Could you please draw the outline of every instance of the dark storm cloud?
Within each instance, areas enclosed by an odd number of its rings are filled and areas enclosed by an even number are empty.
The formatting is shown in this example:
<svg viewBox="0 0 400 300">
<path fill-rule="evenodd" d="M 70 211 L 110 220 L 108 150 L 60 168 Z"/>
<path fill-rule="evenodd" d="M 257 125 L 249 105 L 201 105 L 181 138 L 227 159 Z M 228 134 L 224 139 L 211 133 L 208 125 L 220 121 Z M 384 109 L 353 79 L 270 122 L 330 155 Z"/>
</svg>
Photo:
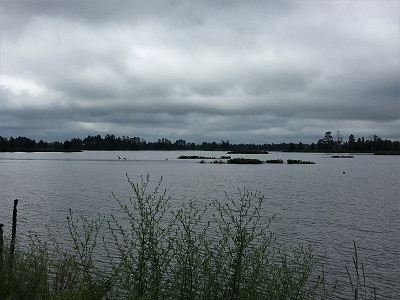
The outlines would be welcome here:
<svg viewBox="0 0 400 300">
<path fill-rule="evenodd" d="M 364 135 L 376 134 L 385 138 L 399 139 L 399 1 L 387 1 L 168 1 L 2 1 L 0 5 L 1 22 L 0 71 L 0 135 L 26 135 L 37 139 L 68 138 L 110 133 L 158 139 L 162 135 L 171 139 L 185 138 L 192 141 L 229 139 L 233 142 L 256 142 L 297 140 L 316 141 L 327 131 L 339 130 L 345 134 Z"/>
</svg>

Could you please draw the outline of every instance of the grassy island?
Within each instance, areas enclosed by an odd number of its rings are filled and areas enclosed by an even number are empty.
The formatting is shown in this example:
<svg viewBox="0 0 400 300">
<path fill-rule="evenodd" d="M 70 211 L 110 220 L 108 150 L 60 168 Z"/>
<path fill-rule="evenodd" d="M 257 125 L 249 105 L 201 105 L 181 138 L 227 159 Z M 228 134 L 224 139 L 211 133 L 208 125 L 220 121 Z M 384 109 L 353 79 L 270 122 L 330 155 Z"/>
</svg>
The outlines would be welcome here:
<svg viewBox="0 0 400 300">
<path fill-rule="evenodd" d="M 281 159 L 275 159 L 273 160 L 266 160 L 266 163 L 271 164 L 283 164 L 283 160 Z"/>
<path fill-rule="evenodd" d="M 210 160 L 214 160 L 217 158 L 215 157 L 209 157 L 193 155 L 189 156 L 182 155 L 177 158 L 179 159 L 199 159 L 206 160 L 204 159 Z M 228 156 L 222 156 L 218 159 L 222 160 L 220 159 L 229 159 L 232 157 Z"/>
<path fill-rule="evenodd" d="M 288 159 L 287 162 L 289 164 L 315 164 L 315 162 L 309 161 L 298 160 Z"/>
<path fill-rule="evenodd" d="M 234 158 L 229 160 L 228 159 L 227 163 L 232 164 L 260 164 L 264 163 L 262 161 L 258 159 L 242 158 Z"/>
<path fill-rule="evenodd" d="M 214 158 L 202 156 L 193 155 L 189 156 L 182 155 L 177 158 L 179 159 L 214 159 Z"/>
</svg>

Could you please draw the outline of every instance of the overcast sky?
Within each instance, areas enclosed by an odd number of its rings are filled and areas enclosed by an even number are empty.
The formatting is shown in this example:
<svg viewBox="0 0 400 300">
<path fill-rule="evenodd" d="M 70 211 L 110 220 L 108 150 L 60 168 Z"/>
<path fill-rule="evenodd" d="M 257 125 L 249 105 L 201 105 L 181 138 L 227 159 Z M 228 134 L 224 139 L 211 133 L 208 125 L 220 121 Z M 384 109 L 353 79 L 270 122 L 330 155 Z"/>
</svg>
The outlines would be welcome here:
<svg viewBox="0 0 400 300">
<path fill-rule="evenodd" d="M 233 143 L 317 142 L 327 131 L 340 132 L 346 141 L 351 133 L 357 137 L 375 135 L 394 140 L 400 140 L 400 102 L 399 98 L 400 60 L 399 38 L 400 0 L 359 1 L 349 0 L 227 1 L 210 0 L 110 1 L 56 1 L 12 1 L 0 0 L 1 37 L 0 52 L 0 137 L 25 136 L 38 140 L 57 141 L 90 135 L 138 136 L 151 142 L 163 137 L 174 141 L 181 138 L 193 142 L 228 140 Z"/>
</svg>

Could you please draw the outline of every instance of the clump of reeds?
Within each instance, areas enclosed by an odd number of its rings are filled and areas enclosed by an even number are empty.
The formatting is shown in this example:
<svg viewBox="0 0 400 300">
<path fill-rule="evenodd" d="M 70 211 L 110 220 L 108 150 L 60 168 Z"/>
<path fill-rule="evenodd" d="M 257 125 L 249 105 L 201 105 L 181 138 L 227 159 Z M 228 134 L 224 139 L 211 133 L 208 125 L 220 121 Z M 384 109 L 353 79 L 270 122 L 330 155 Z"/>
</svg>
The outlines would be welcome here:
<svg viewBox="0 0 400 300">
<path fill-rule="evenodd" d="M 287 162 L 289 164 L 315 164 L 315 162 L 309 161 L 298 160 L 288 159 Z"/>
<path fill-rule="evenodd" d="M 203 156 L 192 155 L 190 156 L 182 155 L 177 158 L 179 159 L 207 159 L 207 157 Z"/>
<path fill-rule="evenodd" d="M 244 158 L 233 158 L 228 160 L 227 163 L 232 164 L 260 164 L 264 163 L 262 161 L 258 159 Z"/>
<path fill-rule="evenodd" d="M 4 251 L 1 253 L 0 286 L 0 299 L 50 299 L 49 280 L 48 274 L 49 268 L 49 262 L 46 249 L 35 248 L 21 249 L 16 242 L 14 254 L 11 256 L 9 251 Z M 5 239 L 3 247 L 9 249 L 11 245 L 11 240 Z"/>
<path fill-rule="evenodd" d="M 266 163 L 271 164 L 283 164 L 283 160 L 281 159 L 272 159 L 270 160 L 266 160 Z"/>
</svg>

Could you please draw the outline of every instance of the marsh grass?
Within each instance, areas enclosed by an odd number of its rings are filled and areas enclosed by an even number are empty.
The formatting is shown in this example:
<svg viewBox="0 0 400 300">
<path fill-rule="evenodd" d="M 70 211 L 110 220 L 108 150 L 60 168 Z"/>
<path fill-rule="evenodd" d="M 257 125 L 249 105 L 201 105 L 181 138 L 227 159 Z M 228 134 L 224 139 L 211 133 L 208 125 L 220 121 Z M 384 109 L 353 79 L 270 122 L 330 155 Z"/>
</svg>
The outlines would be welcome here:
<svg viewBox="0 0 400 300">
<path fill-rule="evenodd" d="M 266 160 L 266 163 L 269 164 L 283 164 L 283 160 L 281 159 L 273 159 L 271 160 Z"/>
<path fill-rule="evenodd" d="M 132 190 L 131 197 L 125 200 L 113 195 L 121 210 L 119 214 L 106 217 L 98 215 L 93 221 L 69 211 L 67 223 L 70 238 L 60 241 L 51 233 L 45 242 L 32 235 L 28 249 L 22 249 L 17 245 L 12 269 L 7 251 L 1 251 L 0 299 L 182 299 L 186 300 L 207 299 L 241 300 L 252 299 L 328 299 L 334 292 L 334 287 L 326 287 L 324 273 L 317 270 L 317 263 L 310 246 L 287 247 L 280 243 L 269 227 L 275 216 L 263 216 L 265 201 L 263 195 L 239 188 L 235 195 L 225 194 L 225 199 L 215 200 L 200 208 L 192 201 L 186 201 L 177 209 L 172 209 L 171 199 L 161 185 L 163 180 L 152 182 L 149 177 L 141 177 L 140 182 L 133 182 L 127 175 L 127 180 Z M 358 291 L 360 283 L 351 281 L 352 289 Z M 354 265 L 359 266 L 357 257 Z"/>
<path fill-rule="evenodd" d="M 48 262 L 47 250 L 43 248 L 31 247 L 27 249 L 21 249 L 17 242 L 15 245 L 15 250 L 12 256 L 8 250 L 11 248 L 11 241 L 5 239 L 4 244 L 4 251 L 2 251 L 0 275 L 0 299 L 47 299 L 50 295 L 49 291 L 48 276 Z"/>
<path fill-rule="evenodd" d="M 232 158 L 227 161 L 228 164 L 261 164 L 264 162 L 258 159 L 248 158 Z"/>
<path fill-rule="evenodd" d="M 315 162 L 309 161 L 298 160 L 288 159 L 287 162 L 289 164 L 315 164 Z"/>
</svg>

